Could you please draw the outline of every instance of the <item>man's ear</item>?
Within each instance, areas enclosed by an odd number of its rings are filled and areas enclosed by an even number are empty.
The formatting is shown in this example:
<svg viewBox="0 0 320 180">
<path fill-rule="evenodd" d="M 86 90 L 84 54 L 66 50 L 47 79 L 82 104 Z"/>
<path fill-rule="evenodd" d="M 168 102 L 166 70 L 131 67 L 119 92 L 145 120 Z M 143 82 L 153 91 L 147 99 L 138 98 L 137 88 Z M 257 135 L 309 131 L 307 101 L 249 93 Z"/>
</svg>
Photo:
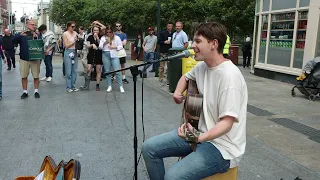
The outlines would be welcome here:
<svg viewBox="0 0 320 180">
<path fill-rule="evenodd" d="M 213 40 L 210 42 L 211 50 L 217 49 L 218 47 L 218 41 L 217 40 Z"/>
</svg>

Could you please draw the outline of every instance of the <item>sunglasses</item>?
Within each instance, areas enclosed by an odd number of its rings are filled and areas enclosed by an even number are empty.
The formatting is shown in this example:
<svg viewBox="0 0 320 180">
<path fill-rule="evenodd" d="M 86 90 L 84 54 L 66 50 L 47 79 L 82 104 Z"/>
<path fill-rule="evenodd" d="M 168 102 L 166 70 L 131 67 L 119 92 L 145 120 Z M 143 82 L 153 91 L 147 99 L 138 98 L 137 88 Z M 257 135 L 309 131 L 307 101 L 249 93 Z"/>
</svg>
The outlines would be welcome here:
<svg viewBox="0 0 320 180">
<path fill-rule="evenodd" d="M 121 25 L 117 26 L 115 27 L 121 27 Z"/>
<path fill-rule="evenodd" d="M 75 28 L 75 26 L 70 26 L 73 28 Z"/>
</svg>

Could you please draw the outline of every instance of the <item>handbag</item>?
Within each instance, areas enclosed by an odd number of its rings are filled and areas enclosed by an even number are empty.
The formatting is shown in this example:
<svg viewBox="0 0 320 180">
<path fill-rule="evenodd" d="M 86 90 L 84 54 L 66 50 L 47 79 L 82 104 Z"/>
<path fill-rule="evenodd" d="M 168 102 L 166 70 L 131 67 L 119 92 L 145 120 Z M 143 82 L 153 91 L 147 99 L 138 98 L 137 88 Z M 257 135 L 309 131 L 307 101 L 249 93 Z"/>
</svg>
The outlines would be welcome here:
<svg viewBox="0 0 320 180">
<path fill-rule="evenodd" d="M 126 57 L 126 53 L 125 49 L 120 49 L 122 50 L 117 51 L 117 55 L 119 58 L 124 57 Z"/>
</svg>

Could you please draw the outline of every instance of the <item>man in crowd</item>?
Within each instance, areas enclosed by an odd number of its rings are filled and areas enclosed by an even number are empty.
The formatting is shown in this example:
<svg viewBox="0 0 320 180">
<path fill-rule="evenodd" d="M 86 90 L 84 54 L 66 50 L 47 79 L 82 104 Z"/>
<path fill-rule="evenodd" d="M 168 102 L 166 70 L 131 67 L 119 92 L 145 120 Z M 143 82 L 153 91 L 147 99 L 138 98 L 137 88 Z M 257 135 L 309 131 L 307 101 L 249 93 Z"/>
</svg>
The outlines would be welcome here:
<svg viewBox="0 0 320 180">
<path fill-rule="evenodd" d="M 168 23 L 167 25 L 167 29 L 160 32 L 159 45 L 160 43 L 160 54 L 161 58 L 164 58 L 168 56 L 169 49 L 171 48 L 172 44 L 172 35 L 173 35 L 172 31 L 173 25 L 172 23 Z M 159 74 L 159 81 L 161 82 L 163 81 L 164 73 L 164 69 L 167 63 L 167 61 L 162 61 L 161 63 L 160 61 Z M 168 76 L 167 78 L 167 85 L 168 83 Z"/>
<path fill-rule="evenodd" d="M 125 46 L 127 41 L 127 35 L 123 32 L 122 31 L 122 27 L 121 23 L 117 22 L 116 24 L 116 28 L 117 30 L 114 34 L 120 37 L 121 41 L 122 41 L 122 45 Z M 127 57 L 120 57 L 120 62 L 122 70 L 123 69 L 125 68 L 126 58 Z M 124 83 L 128 84 L 129 83 L 126 78 L 125 73 L 127 72 L 123 71 L 122 72 L 122 77 L 123 83 Z"/>
<path fill-rule="evenodd" d="M 149 35 L 144 38 L 143 46 L 144 54 L 144 61 L 147 62 L 154 60 L 154 55 L 157 43 L 157 37 L 153 34 L 154 32 L 151 26 L 150 28 L 149 26 L 148 31 Z M 143 71 L 141 75 L 142 76 L 145 78 L 147 77 L 147 69 L 152 65 L 150 64 L 144 66 Z"/>
<path fill-rule="evenodd" d="M 54 54 L 56 44 L 57 42 L 54 33 L 51 31 L 47 30 L 47 26 L 44 24 L 43 24 L 38 28 L 43 40 L 44 44 L 45 57 L 44 61 L 46 68 L 46 73 L 45 77 L 41 78 L 41 81 L 44 81 L 51 82 L 52 78 L 53 69 L 52 64 L 53 52 Z"/>
<path fill-rule="evenodd" d="M 35 33 L 36 25 L 33 19 L 29 20 L 28 20 L 26 24 L 27 30 L 21 33 L 22 34 L 17 34 L 14 38 L 14 42 L 20 44 L 20 62 L 19 60 L 20 68 L 20 72 L 22 80 L 23 95 L 22 93 L 21 98 L 22 99 L 24 99 L 28 97 L 28 93 L 27 89 L 28 85 L 28 77 L 30 70 L 34 79 L 34 94 L 35 98 L 40 98 L 39 91 L 38 93 L 39 83 L 40 64 L 40 60 L 34 60 L 30 61 L 29 56 L 28 49 L 29 51 L 28 44 L 28 40 L 38 39 L 37 38 L 37 34 Z"/>
<path fill-rule="evenodd" d="M 172 48 L 187 48 L 188 46 L 188 38 L 187 34 L 183 31 L 183 26 L 182 22 L 178 22 L 180 21 L 176 22 L 176 32 L 173 34 L 172 39 L 173 39 L 172 42 Z"/>
<path fill-rule="evenodd" d="M 8 68 L 7 70 L 11 71 L 11 67 L 16 68 L 15 59 L 15 52 L 13 40 L 14 37 L 7 28 L 6 30 L 5 28 L 4 32 L 5 36 L 2 39 L 2 47 L 5 53 L 5 54 L 7 61 Z"/>
</svg>

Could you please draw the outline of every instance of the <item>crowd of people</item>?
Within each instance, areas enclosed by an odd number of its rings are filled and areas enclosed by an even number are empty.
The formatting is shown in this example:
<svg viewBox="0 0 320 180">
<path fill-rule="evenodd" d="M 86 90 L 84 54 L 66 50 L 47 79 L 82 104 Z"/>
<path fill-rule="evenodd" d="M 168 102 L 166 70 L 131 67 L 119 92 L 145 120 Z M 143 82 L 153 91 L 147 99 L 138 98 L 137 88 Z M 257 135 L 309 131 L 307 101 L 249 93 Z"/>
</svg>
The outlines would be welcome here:
<svg viewBox="0 0 320 180">
<path fill-rule="evenodd" d="M 0 44 L 2 49 L 1 53 L 5 56 L 1 59 L 7 63 L 9 71 L 16 67 L 15 54 L 16 47 L 19 45 L 20 49 L 20 59 L 19 61 L 23 92 L 20 99 L 26 99 L 29 95 L 27 88 L 27 78 L 31 70 L 34 82 L 34 94 L 35 98 L 40 98 L 39 89 L 39 82 L 44 81 L 51 82 L 53 77 L 53 68 L 52 64 L 53 56 L 59 48 L 62 51 L 63 63 L 62 69 L 63 75 L 66 79 L 66 92 L 76 92 L 80 90 L 89 90 L 91 80 L 96 82 L 96 91 L 100 91 L 100 82 L 102 78 L 106 78 L 107 86 L 106 92 L 112 92 L 112 82 L 116 80 L 121 93 L 125 92 L 123 84 L 130 83 L 127 79 L 124 71 L 119 72 L 109 75 L 105 75 L 111 71 L 116 71 L 125 68 L 126 60 L 126 54 L 124 46 L 127 44 L 127 34 L 122 31 L 122 26 L 120 22 L 115 23 L 115 29 L 110 25 L 104 25 L 97 21 L 92 22 L 91 27 L 87 30 L 80 25 L 76 31 L 76 23 L 72 21 L 66 23 L 66 27 L 60 39 L 43 24 L 37 28 L 36 23 L 32 19 L 27 21 L 26 26 L 27 30 L 21 33 L 11 35 L 9 30 L 5 29 L 5 35 L 2 39 Z M 168 23 L 165 30 L 161 31 L 158 39 L 156 30 L 151 27 L 147 29 L 148 35 L 143 38 L 139 33 L 134 43 L 134 50 L 136 54 L 136 60 L 139 59 L 141 53 L 143 53 L 143 59 L 145 62 L 153 60 L 160 57 L 164 57 L 168 56 L 170 48 L 187 48 L 189 43 L 187 34 L 183 30 L 183 23 L 178 21 L 175 25 L 176 32 L 173 32 L 173 23 Z M 42 40 L 44 45 L 44 58 L 36 60 L 29 58 L 28 51 L 28 40 Z M 79 88 L 75 87 L 78 76 L 78 58 L 80 58 L 84 69 L 81 74 L 84 78 L 84 84 Z M 151 71 L 155 72 L 155 68 L 159 69 L 159 81 L 163 82 L 165 71 L 166 61 L 159 64 L 154 64 Z M 45 76 L 39 78 L 41 61 L 45 63 Z M 143 67 L 141 77 L 147 78 L 147 70 L 152 64 Z M 2 98 L 2 78 L 0 78 L 0 98 Z M 159 56 L 155 50 L 160 47 L 160 53 Z"/>
</svg>

